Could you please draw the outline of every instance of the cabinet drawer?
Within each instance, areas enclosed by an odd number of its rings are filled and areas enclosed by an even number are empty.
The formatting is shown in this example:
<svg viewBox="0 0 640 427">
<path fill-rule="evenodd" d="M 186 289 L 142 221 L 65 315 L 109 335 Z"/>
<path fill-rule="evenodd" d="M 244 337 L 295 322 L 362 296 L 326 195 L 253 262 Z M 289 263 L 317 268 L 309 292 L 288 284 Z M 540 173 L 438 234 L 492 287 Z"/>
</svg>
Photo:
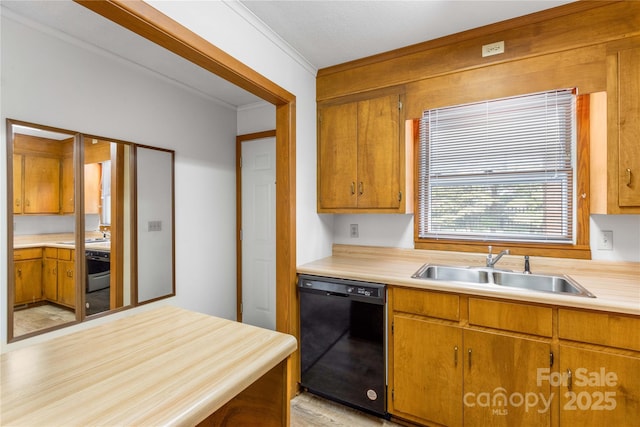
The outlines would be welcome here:
<svg viewBox="0 0 640 427">
<path fill-rule="evenodd" d="M 626 349 L 640 351 L 640 318 L 610 313 L 601 313 L 564 309 L 558 309 L 558 320 L 559 338 Z"/>
<path fill-rule="evenodd" d="M 13 253 L 14 260 L 20 260 L 42 258 L 42 248 L 28 248 L 26 249 L 15 249 Z"/>
<path fill-rule="evenodd" d="M 73 253 L 74 251 L 70 249 L 58 249 L 58 254 L 57 256 L 59 260 L 62 260 L 69 261 L 73 260 Z"/>
<path fill-rule="evenodd" d="M 45 247 L 44 250 L 44 256 L 47 258 L 57 258 L 58 254 L 58 250 L 57 248 Z"/>
<path fill-rule="evenodd" d="M 398 311 L 456 321 L 460 320 L 459 305 L 459 296 L 450 294 L 426 291 L 401 288 L 393 288 L 393 310 Z"/>
<path fill-rule="evenodd" d="M 547 307 L 543 307 L 524 304 L 496 301 L 473 298 L 469 298 L 469 323 L 475 325 L 548 337 L 552 337 L 552 309 Z"/>
</svg>

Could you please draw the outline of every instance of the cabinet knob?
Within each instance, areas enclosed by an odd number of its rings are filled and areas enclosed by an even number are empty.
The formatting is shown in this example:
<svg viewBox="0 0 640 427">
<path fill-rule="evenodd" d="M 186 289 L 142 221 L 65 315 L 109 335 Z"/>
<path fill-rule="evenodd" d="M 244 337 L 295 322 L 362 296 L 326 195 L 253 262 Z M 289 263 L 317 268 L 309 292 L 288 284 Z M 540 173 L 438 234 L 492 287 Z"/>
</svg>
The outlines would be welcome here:
<svg viewBox="0 0 640 427">
<path fill-rule="evenodd" d="M 68 270 L 66 271 L 67 277 L 71 277 L 69 278 L 73 277 L 73 272 L 72 270 Z"/>
<path fill-rule="evenodd" d="M 18 269 L 17 272 L 17 276 L 20 277 L 21 277 L 22 272 L 21 269 Z"/>
</svg>

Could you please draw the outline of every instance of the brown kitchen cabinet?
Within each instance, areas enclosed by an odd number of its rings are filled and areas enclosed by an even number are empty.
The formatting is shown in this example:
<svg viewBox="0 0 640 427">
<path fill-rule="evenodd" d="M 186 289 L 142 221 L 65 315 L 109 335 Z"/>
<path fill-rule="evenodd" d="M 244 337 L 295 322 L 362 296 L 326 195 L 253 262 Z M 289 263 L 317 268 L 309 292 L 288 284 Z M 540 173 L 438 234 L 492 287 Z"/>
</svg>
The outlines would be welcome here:
<svg viewBox="0 0 640 427">
<path fill-rule="evenodd" d="M 65 156 L 62 160 L 61 192 L 61 212 L 64 214 L 69 214 L 74 213 L 75 209 L 74 173 L 73 162 L 73 158 L 69 156 Z"/>
<path fill-rule="evenodd" d="M 640 409 L 640 358 L 611 352 L 576 347 L 569 345 L 560 345 L 560 364 L 559 371 L 562 375 L 558 381 L 560 385 L 560 426 L 614 426 L 627 427 L 637 426 Z"/>
<path fill-rule="evenodd" d="M 23 189 L 23 156 L 18 154 L 14 154 L 13 157 L 13 214 L 19 214 L 23 213 L 23 196 L 24 198 Z"/>
<path fill-rule="evenodd" d="M 58 303 L 71 308 L 75 308 L 76 299 L 75 260 L 75 250 L 67 249 L 58 249 Z"/>
<path fill-rule="evenodd" d="M 607 56 L 606 130 L 596 143 L 592 143 L 592 191 L 591 212 L 598 214 L 631 214 L 640 213 L 640 78 L 640 47 L 617 51 Z M 600 100 L 596 97 L 591 106 L 602 112 L 603 108 L 593 104 Z"/>
<path fill-rule="evenodd" d="M 42 300 L 42 272 L 43 268 L 42 259 L 42 248 L 30 248 L 28 249 L 18 249 L 14 250 L 14 305 L 18 305 L 32 303 Z"/>
<path fill-rule="evenodd" d="M 320 106 L 318 112 L 318 213 L 403 213 L 410 212 L 412 208 L 412 200 L 406 189 L 411 188 L 411 179 L 406 176 L 412 176 L 411 157 L 411 144 L 405 144 L 404 135 L 404 122 L 402 118 L 402 95 L 392 94 L 384 96 L 344 103 Z"/>
<path fill-rule="evenodd" d="M 637 425 L 637 417 L 640 412 L 640 323 L 639 317 L 612 313 L 560 308 L 558 312 L 558 333 L 560 340 L 559 358 L 560 362 L 559 372 L 561 380 L 559 385 L 560 407 L 560 427 L 574 425 L 597 426 L 603 425 L 628 426 Z"/>
<path fill-rule="evenodd" d="M 56 158 L 24 155 L 24 185 L 23 189 L 24 195 L 23 199 L 24 201 L 23 212 L 26 214 L 58 214 L 60 210 L 60 159 Z"/>
<path fill-rule="evenodd" d="M 76 296 L 75 265 L 75 250 L 71 249 L 55 248 L 45 248 L 44 252 L 43 269 L 43 283 L 44 297 L 49 301 L 63 305 L 71 308 L 75 307 Z"/>
<path fill-rule="evenodd" d="M 462 329 L 454 326 L 426 321 L 401 314 L 394 314 L 393 319 L 392 345 L 394 353 L 392 371 L 393 369 L 392 397 L 389 404 L 389 411 L 395 415 L 417 422 L 432 423 L 448 426 L 462 426 L 462 392 L 463 362 Z"/>
<path fill-rule="evenodd" d="M 532 425 L 551 426 L 553 409 L 550 383 L 537 384 L 537 368 L 549 368 L 553 362 L 551 343 L 552 329 L 552 308 L 533 305 L 463 297 L 453 294 L 393 287 L 390 292 L 391 316 L 390 360 L 389 373 L 391 392 L 389 411 L 394 416 L 425 425 L 469 426 L 482 425 Z M 538 400 L 534 407 L 521 404 L 520 399 L 534 394 Z"/>
</svg>

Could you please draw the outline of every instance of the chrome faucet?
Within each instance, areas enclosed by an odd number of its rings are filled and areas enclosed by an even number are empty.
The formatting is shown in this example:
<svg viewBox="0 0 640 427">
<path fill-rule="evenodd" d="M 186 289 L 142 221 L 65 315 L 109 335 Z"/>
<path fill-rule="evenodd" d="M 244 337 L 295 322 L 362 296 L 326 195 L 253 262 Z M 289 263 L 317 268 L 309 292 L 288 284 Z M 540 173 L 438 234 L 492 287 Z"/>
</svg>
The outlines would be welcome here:
<svg viewBox="0 0 640 427">
<path fill-rule="evenodd" d="M 489 252 L 486 259 L 486 267 L 489 268 L 493 268 L 496 263 L 500 260 L 502 256 L 507 255 L 511 252 L 507 249 L 502 251 L 494 258 L 493 259 L 492 252 L 492 246 L 488 246 L 488 250 Z"/>
</svg>

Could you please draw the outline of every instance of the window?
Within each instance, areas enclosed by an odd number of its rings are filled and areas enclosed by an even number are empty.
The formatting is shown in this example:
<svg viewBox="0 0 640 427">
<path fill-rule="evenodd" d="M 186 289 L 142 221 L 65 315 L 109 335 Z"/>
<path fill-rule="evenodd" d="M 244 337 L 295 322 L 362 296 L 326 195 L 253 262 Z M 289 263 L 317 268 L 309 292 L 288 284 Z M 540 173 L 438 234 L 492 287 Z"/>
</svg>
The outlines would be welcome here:
<svg viewBox="0 0 640 427">
<path fill-rule="evenodd" d="M 425 111 L 420 121 L 418 167 L 417 241 L 424 239 L 559 244 L 572 245 L 576 243 L 575 222 L 577 121 L 575 90 L 567 89 L 480 102 Z"/>
</svg>

